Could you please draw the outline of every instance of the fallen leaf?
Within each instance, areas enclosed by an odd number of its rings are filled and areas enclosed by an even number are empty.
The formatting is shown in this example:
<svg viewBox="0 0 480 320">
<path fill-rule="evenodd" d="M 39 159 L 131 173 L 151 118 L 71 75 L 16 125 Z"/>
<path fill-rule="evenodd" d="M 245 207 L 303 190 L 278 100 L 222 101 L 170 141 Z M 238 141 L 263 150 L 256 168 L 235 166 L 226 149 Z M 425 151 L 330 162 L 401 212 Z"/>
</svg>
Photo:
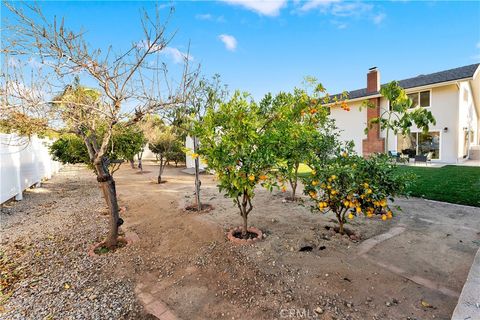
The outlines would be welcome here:
<svg viewBox="0 0 480 320">
<path fill-rule="evenodd" d="M 65 283 L 64 286 L 65 289 L 69 289 L 72 287 L 67 283 Z"/>
<path fill-rule="evenodd" d="M 421 303 L 422 306 L 426 308 L 432 308 L 434 307 L 427 302 L 422 300 Z"/>
</svg>

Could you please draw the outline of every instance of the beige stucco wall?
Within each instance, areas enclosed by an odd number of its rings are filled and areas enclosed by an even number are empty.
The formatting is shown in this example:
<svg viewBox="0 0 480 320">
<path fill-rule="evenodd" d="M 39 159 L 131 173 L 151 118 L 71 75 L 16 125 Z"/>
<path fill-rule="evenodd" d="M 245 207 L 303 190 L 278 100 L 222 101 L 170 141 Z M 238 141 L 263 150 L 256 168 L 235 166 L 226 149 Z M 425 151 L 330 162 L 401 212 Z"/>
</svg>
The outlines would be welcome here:
<svg viewBox="0 0 480 320">
<path fill-rule="evenodd" d="M 364 130 L 366 126 L 367 117 L 367 113 L 365 107 L 360 111 L 361 102 L 353 102 L 349 103 L 350 111 L 346 111 L 339 107 L 331 107 L 331 116 L 336 122 L 337 127 L 341 130 L 340 134 L 340 138 L 345 141 L 353 141 L 355 145 L 355 150 L 358 154 L 362 155 L 362 140 L 366 138 L 366 135 L 364 134 Z"/>
</svg>

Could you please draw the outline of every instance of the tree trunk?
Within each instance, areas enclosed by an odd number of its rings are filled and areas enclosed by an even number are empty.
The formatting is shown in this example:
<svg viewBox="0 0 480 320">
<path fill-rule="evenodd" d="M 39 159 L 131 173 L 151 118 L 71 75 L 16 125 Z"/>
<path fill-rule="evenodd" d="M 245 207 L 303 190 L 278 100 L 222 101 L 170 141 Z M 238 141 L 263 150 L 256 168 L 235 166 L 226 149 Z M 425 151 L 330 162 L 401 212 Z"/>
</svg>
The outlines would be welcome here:
<svg viewBox="0 0 480 320">
<path fill-rule="evenodd" d="M 341 218 L 340 220 L 339 218 L 339 233 L 342 235 L 344 235 L 344 223 Z"/>
<path fill-rule="evenodd" d="M 114 248 L 117 244 L 119 221 L 119 209 L 116 191 L 115 182 L 109 171 L 105 156 L 98 159 L 97 152 L 98 148 L 95 139 L 80 132 L 79 134 L 83 139 L 86 146 L 97 176 L 97 180 L 101 189 L 110 213 L 110 230 L 104 244 L 109 248 Z"/>
<path fill-rule="evenodd" d="M 159 172 L 157 180 L 157 183 L 160 184 L 162 180 L 162 176 L 161 178 L 163 171 L 163 156 L 160 156 L 159 163 Z"/>
<path fill-rule="evenodd" d="M 134 159 L 131 159 L 130 162 L 131 168 L 134 169 L 135 167 L 135 163 Z"/>
<path fill-rule="evenodd" d="M 141 171 L 142 173 L 143 171 L 142 158 L 143 154 L 143 150 L 137 155 L 138 159 L 138 167 Z"/>
<path fill-rule="evenodd" d="M 296 199 L 296 190 L 298 182 L 298 173 L 299 163 L 297 163 L 295 164 L 294 173 L 294 178 L 290 180 L 291 187 L 292 189 L 292 201 L 295 201 Z"/>
<path fill-rule="evenodd" d="M 104 244 L 109 248 L 115 248 L 117 244 L 119 221 L 119 208 L 118 204 L 115 183 L 106 166 L 103 160 L 102 163 L 94 164 L 97 172 L 97 180 L 101 187 L 108 207 L 110 212 L 110 229 Z"/>
<path fill-rule="evenodd" d="M 200 191 L 201 183 L 199 173 L 199 157 L 194 158 L 195 168 L 195 198 L 197 209 L 197 211 L 201 211 L 202 207 L 200 196 Z M 196 153 L 198 148 L 198 141 L 196 137 L 193 138 L 194 148 L 194 153 Z"/>
<path fill-rule="evenodd" d="M 341 213 L 336 213 L 337 219 L 339 223 L 339 233 L 342 235 L 344 235 L 344 223 L 343 218 Z"/>
<path fill-rule="evenodd" d="M 388 125 L 385 131 L 386 136 L 384 141 L 384 145 L 385 153 L 386 154 L 388 155 L 389 147 L 389 132 L 390 130 Z M 392 123 L 391 122 L 391 118 L 392 112 L 390 112 L 388 118 L 388 124 Z"/>
<path fill-rule="evenodd" d="M 247 218 L 247 214 L 246 213 L 242 213 L 243 223 L 242 234 L 242 238 L 247 238 L 248 224 Z"/>
</svg>

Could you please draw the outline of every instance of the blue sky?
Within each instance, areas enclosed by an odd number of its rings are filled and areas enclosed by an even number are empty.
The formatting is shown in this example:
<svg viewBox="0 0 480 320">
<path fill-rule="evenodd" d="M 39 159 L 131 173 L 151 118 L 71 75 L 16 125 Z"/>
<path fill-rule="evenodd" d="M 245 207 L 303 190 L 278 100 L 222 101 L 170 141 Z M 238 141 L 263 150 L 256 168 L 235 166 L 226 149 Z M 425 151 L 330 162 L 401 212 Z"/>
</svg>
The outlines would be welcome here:
<svg viewBox="0 0 480 320">
<path fill-rule="evenodd" d="M 308 1 L 257 1 L 230 0 L 226 1 L 174 1 L 175 13 L 170 25 L 172 31 L 176 30 L 177 34 L 162 59 L 173 66 L 178 60 L 179 54 L 186 51 L 189 43 L 193 62 L 201 64 L 204 76 L 219 73 L 229 88 L 249 91 L 257 99 L 267 92 L 289 91 L 300 84 L 304 76 L 311 75 L 317 77 L 331 93 L 365 87 L 367 69 L 376 65 L 381 72 L 382 82 L 409 77 L 475 63 L 480 61 L 480 2 L 408 1 L 379 1 L 371 2 L 326 0 Z M 141 7 L 151 11 L 155 2 L 128 2 L 112 1 L 84 2 L 80 1 L 60 2 L 49 1 L 40 3 L 47 15 L 65 16 L 65 24 L 75 29 L 82 27 L 88 31 L 87 38 L 94 47 L 106 48 L 111 44 L 119 50 L 141 40 L 142 36 L 139 21 Z M 159 2 L 167 12 L 170 2 Z M 2 10 L 2 16 L 8 16 L 7 10 Z"/>
</svg>

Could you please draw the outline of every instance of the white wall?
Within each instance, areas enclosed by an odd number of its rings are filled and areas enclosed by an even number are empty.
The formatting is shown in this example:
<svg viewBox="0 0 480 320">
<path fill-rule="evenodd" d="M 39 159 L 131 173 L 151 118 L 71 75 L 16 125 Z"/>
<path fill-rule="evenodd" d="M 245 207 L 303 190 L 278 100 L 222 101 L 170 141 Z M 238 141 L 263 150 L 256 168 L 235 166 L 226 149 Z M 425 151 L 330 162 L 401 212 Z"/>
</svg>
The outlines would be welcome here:
<svg viewBox="0 0 480 320">
<path fill-rule="evenodd" d="M 476 133 L 478 132 L 478 117 L 470 84 L 468 81 L 460 82 L 459 107 L 459 115 L 458 138 L 458 155 L 459 159 L 462 159 L 464 155 L 468 153 L 464 146 L 465 132 L 465 128 L 469 131 L 473 131 L 473 143 L 469 142 L 467 149 L 470 145 L 474 145 L 478 144 L 478 137 Z M 471 138 L 472 134 L 468 137 Z"/>
<path fill-rule="evenodd" d="M 459 91 L 456 84 L 448 85 L 431 88 L 431 107 L 429 108 L 436 120 L 436 125 L 430 125 L 430 131 L 440 131 L 440 162 L 455 163 L 459 161 L 458 151 L 459 139 Z M 338 128 L 342 130 L 341 137 L 344 140 L 353 140 L 355 144 L 355 150 L 358 154 L 362 155 L 362 140 L 366 138 L 364 131 L 367 124 L 367 113 L 364 107 L 360 112 L 361 101 L 357 101 L 348 103 L 352 111 L 347 112 L 339 107 L 331 107 L 331 115 L 336 121 Z M 397 137 L 390 131 L 388 146 L 390 150 L 397 150 Z M 388 106 L 388 101 L 384 98 L 380 98 L 381 114 Z M 411 131 L 413 132 L 420 131 L 416 126 L 412 126 Z M 408 93 L 413 92 L 424 91 L 427 89 L 419 90 L 406 90 Z M 380 136 L 385 138 L 385 132 L 382 130 Z M 445 133 L 444 128 L 448 128 Z"/>
<path fill-rule="evenodd" d="M 458 112 L 459 108 L 458 97 L 458 89 L 456 85 L 446 85 L 448 86 L 443 86 L 431 88 L 430 97 L 430 102 L 431 106 L 427 109 L 433 114 L 437 124 L 429 126 L 429 131 L 440 132 L 440 159 L 434 161 L 453 163 L 457 163 L 458 133 Z M 389 150 L 397 150 L 397 137 L 392 135 L 389 138 Z M 383 108 L 387 108 L 387 100 L 383 98 L 381 100 L 381 104 Z M 421 132 L 414 124 L 411 128 L 411 132 Z M 420 90 L 416 89 L 414 90 L 406 90 L 407 93 L 425 91 L 429 89 Z M 385 136 L 385 132 L 382 132 L 381 136 Z M 448 128 L 445 133 L 444 128 Z"/>
<path fill-rule="evenodd" d="M 185 143 L 185 147 L 188 151 L 186 153 L 186 167 L 189 168 L 195 168 L 195 162 L 193 158 L 191 157 L 191 153 L 193 153 L 194 147 L 193 139 L 189 136 L 187 136 L 186 139 Z M 206 167 L 205 163 L 200 157 L 199 168 L 199 169 L 204 170 Z"/>
<path fill-rule="evenodd" d="M 431 95 L 431 107 L 430 109 L 436 121 L 436 125 L 430 126 L 430 131 L 440 131 L 440 162 L 455 163 L 457 162 L 457 156 L 458 144 L 457 140 L 458 124 L 458 112 L 459 108 L 458 103 L 458 89 L 457 85 L 453 84 L 451 85 L 432 88 Z M 420 131 L 412 126 L 412 131 L 415 130 Z M 444 128 L 448 128 L 446 132 L 445 132 Z"/>
<path fill-rule="evenodd" d="M 48 151 L 48 146 L 53 142 L 48 139 L 40 139 L 34 136 L 29 140 L 16 135 L 0 133 L 0 204 L 15 196 L 19 201 L 22 197 L 22 191 L 40 182 L 44 179 L 50 179 L 52 175 L 57 172 L 61 166 L 59 162 L 53 161 Z"/>
<path fill-rule="evenodd" d="M 331 116 L 336 122 L 337 127 L 341 130 L 340 134 L 340 138 L 345 141 L 353 141 L 355 145 L 355 151 L 360 155 L 362 155 L 362 142 L 366 137 L 364 130 L 366 127 L 367 115 L 367 111 L 365 107 L 360 111 L 361 102 L 351 102 L 347 104 L 350 108 L 350 111 L 343 110 L 340 106 L 336 107 L 331 107 Z"/>
</svg>

